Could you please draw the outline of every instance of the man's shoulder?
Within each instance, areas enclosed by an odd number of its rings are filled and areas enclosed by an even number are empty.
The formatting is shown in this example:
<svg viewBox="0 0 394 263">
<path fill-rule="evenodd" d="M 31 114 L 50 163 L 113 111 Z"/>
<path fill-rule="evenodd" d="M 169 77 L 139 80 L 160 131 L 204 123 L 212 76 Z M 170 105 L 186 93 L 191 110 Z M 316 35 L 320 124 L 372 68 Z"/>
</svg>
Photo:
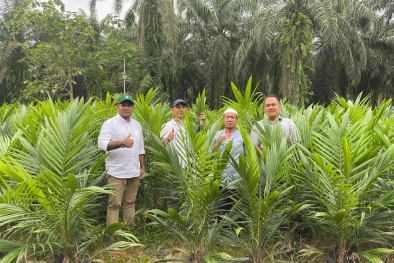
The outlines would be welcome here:
<svg viewBox="0 0 394 263">
<path fill-rule="evenodd" d="M 117 115 L 116 115 L 112 117 L 107 119 L 102 123 L 104 124 L 109 124 L 115 121 L 117 117 Z"/>
<path fill-rule="evenodd" d="M 168 128 L 172 128 L 174 126 L 172 118 L 171 120 L 167 122 L 162 125 L 162 131 Z"/>
<path fill-rule="evenodd" d="M 220 130 L 219 130 L 216 132 L 214 137 L 220 137 L 218 136 L 224 133 L 224 129 Z"/>
<path fill-rule="evenodd" d="M 278 119 L 280 120 L 278 121 L 290 123 L 294 123 L 294 121 L 292 119 L 284 117 L 279 117 Z"/>
<path fill-rule="evenodd" d="M 134 119 L 132 119 L 134 125 L 141 126 L 141 124 L 138 120 Z"/>
<path fill-rule="evenodd" d="M 262 120 L 257 121 L 257 124 L 262 127 L 264 127 L 264 119 L 260 119 Z"/>
</svg>

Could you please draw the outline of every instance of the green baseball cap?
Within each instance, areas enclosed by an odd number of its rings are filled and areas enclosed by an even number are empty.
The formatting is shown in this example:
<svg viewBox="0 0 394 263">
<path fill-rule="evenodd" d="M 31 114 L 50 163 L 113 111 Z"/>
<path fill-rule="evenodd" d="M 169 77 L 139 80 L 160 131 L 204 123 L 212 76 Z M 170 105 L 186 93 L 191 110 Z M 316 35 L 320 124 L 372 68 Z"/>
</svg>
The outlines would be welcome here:
<svg viewBox="0 0 394 263">
<path fill-rule="evenodd" d="M 120 96 L 118 100 L 116 105 L 117 105 L 125 101 L 130 101 L 133 105 L 134 103 L 134 101 L 132 96 L 128 94 L 124 94 Z"/>
</svg>

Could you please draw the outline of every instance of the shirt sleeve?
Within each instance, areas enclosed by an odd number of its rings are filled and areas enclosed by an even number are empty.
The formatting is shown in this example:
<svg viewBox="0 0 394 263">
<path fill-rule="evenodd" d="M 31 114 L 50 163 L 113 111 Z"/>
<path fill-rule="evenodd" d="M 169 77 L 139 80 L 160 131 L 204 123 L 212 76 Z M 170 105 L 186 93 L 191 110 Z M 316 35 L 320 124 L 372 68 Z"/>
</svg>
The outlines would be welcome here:
<svg viewBox="0 0 394 263">
<path fill-rule="evenodd" d="M 160 138 L 164 138 L 165 137 L 170 133 L 169 128 L 169 126 L 167 122 L 166 125 L 165 123 L 160 133 Z"/>
<path fill-rule="evenodd" d="M 101 128 L 100 133 L 98 137 L 98 148 L 102 150 L 107 151 L 107 147 L 109 142 L 111 141 L 112 135 L 110 127 L 110 120 L 109 122 L 108 120 L 104 122 Z"/>
<path fill-rule="evenodd" d="M 142 128 L 141 125 L 139 131 L 141 140 L 139 140 L 138 146 L 139 144 L 138 152 L 141 156 L 141 154 L 145 154 L 144 142 L 143 131 L 142 133 Z"/>
<path fill-rule="evenodd" d="M 296 126 L 294 122 L 295 121 L 290 120 L 289 131 L 290 129 L 289 133 L 290 131 L 290 137 L 293 142 L 296 142 L 300 140 L 300 137 Z"/>
<path fill-rule="evenodd" d="M 253 144 L 259 147 L 261 143 L 259 134 L 256 132 L 258 131 L 256 126 L 254 126 L 250 133 L 250 137 Z"/>
</svg>

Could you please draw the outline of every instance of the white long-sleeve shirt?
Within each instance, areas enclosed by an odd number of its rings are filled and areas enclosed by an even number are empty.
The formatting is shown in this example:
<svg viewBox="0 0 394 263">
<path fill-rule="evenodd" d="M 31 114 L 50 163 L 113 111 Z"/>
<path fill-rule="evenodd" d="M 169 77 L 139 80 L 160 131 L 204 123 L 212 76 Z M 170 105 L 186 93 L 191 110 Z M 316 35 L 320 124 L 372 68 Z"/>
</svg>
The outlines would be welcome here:
<svg viewBox="0 0 394 263">
<path fill-rule="evenodd" d="M 98 138 L 98 148 L 110 153 L 109 154 L 106 159 L 107 174 L 117 178 L 131 178 L 139 176 L 141 167 L 138 155 L 145 154 L 144 143 L 141 124 L 137 120 L 132 119 L 128 122 L 118 114 L 117 115 L 105 121 L 102 126 Z M 135 143 L 132 148 L 120 148 L 109 151 L 107 151 L 107 146 L 110 141 L 122 141 L 130 134 Z"/>
</svg>

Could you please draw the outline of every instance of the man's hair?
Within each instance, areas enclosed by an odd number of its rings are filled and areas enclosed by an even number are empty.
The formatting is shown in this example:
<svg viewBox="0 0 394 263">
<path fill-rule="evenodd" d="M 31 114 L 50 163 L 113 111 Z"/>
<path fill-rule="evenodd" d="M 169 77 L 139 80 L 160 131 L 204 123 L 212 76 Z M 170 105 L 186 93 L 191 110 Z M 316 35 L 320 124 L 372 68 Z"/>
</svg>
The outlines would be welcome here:
<svg viewBox="0 0 394 263">
<path fill-rule="evenodd" d="M 280 104 L 280 100 L 278 96 L 274 94 L 270 94 L 266 96 L 264 100 L 263 105 L 265 105 L 265 103 L 266 99 L 271 97 L 276 98 L 279 104 Z"/>
</svg>

